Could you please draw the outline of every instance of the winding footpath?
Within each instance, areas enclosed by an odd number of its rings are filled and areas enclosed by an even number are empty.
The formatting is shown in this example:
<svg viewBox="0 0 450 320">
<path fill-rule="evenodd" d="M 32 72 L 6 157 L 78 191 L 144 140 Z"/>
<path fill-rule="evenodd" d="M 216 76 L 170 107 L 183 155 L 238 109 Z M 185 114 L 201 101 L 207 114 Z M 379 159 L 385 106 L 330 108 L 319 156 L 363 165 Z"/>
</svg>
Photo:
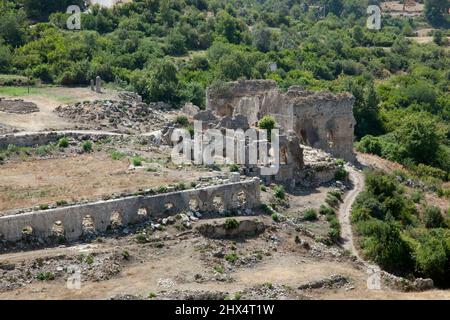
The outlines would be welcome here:
<svg viewBox="0 0 450 320">
<path fill-rule="evenodd" d="M 349 173 L 349 178 L 353 185 L 353 189 L 349 191 L 343 199 L 343 203 L 340 207 L 339 211 L 337 215 L 341 226 L 341 230 L 342 246 L 357 258 L 358 262 L 360 262 L 368 267 L 370 266 L 367 262 L 362 259 L 356 247 L 355 246 L 350 218 L 351 214 L 352 206 L 356 199 L 359 193 L 363 191 L 365 187 L 365 183 L 364 174 L 351 166 L 346 166 L 346 169 Z"/>
</svg>

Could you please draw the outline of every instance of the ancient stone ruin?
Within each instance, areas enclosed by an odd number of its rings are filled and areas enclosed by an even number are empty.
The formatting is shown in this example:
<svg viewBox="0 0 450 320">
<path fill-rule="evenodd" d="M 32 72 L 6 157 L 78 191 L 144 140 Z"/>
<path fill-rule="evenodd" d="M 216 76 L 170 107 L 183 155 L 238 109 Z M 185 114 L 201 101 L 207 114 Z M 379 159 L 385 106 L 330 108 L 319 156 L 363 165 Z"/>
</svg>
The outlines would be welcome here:
<svg viewBox="0 0 450 320">
<path fill-rule="evenodd" d="M 302 143 L 317 149 L 321 149 L 337 157 L 350 161 L 354 160 L 353 145 L 355 120 L 353 116 L 354 97 L 346 92 L 336 95 L 326 92 L 305 91 L 298 87 L 290 87 L 287 92 L 283 92 L 272 80 L 250 80 L 227 83 L 221 86 L 212 87 L 207 90 L 206 111 L 202 112 L 197 118 L 207 120 L 211 119 L 211 113 L 222 118 L 221 122 L 223 126 L 228 128 L 238 120 L 242 125 L 242 120 L 246 118 L 247 122 L 246 126 L 255 126 L 263 116 L 270 115 L 274 117 L 280 129 L 285 133 L 293 131 Z"/>
</svg>

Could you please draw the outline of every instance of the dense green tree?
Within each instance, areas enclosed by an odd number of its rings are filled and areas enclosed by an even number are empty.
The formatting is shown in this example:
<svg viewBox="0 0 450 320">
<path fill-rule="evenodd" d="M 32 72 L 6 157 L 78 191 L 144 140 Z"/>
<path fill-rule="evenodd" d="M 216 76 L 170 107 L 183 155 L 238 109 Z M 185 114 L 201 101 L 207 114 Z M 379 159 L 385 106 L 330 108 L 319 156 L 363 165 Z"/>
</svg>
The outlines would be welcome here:
<svg viewBox="0 0 450 320">
<path fill-rule="evenodd" d="M 411 115 L 404 119 L 402 125 L 395 132 L 395 136 L 398 140 L 399 146 L 404 149 L 406 153 L 406 157 L 410 158 L 419 163 L 431 164 L 435 161 L 438 150 L 443 138 L 439 132 L 434 120 L 419 113 Z"/>
<path fill-rule="evenodd" d="M 21 11 L 13 12 L 0 13 L 0 40 L 2 37 L 6 44 L 8 44 L 14 47 L 20 46 L 24 43 L 26 35 L 26 27 L 25 16 L 22 10 Z"/>
<path fill-rule="evenodd" d="M 427 207 L 424 214 L 424 222 L 426 227 L 429 228 L 437 228 L 444 227 L 445 225 L 445 221 L 443 216 L 439 207 L 431 206 L 433 207 Z"/>
<path fill-rule="evenodd" d="M 175 65 L 169 59 L 158 59 L 150 63 L 147 68 L 141 71 L 136 71 L 132 77 L 132 84 L 137 91 L 148 101 L 160 101 L 173 102 L 175 103 L 179 101 L 178 94 L 179 87 L 179 82 Z"/>
</svg>

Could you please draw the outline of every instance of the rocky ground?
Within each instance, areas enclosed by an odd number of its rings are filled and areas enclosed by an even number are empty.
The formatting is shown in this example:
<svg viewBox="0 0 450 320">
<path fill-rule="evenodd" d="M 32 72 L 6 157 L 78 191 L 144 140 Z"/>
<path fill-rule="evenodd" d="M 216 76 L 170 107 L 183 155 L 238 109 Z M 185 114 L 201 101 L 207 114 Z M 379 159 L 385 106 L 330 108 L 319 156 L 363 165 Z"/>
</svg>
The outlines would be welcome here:
<svg viewBox="0 0 450 320">
<path fill-rule="evenodd" d="M 0 111 L 8 113 L 26 114 L 28 113 L 39 112 L 39 109 L 35 103 L 29 102 L 24 101 L 19 99 L 13 100 L 9 100 L 0 98 Z"/>
<path fill-rule="evenodd" d="M 129 134 L 133 134 L 146 133 L 162 129 L 163 125 L 167 121 L 161 109 L 167 109 L 166 105 L 157 103 L 149 105 L 141 102 L 135 102 L 116 100 L 108 100 L 104 101 L 81 102 L 70 105 L 56 107 L 55 111 L 60 117 L 74 121 L 79 124 L 77 128 L 101 130 L 105 130 Z"/>
</svg>

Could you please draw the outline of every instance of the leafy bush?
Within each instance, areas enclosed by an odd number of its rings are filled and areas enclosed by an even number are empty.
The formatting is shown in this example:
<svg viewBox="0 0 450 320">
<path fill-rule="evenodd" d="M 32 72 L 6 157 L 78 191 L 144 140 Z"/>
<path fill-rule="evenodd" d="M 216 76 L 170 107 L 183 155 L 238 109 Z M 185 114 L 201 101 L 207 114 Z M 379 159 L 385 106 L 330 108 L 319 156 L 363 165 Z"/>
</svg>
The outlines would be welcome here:
<svg viewBox="0 0 450 320">
<path fill-rule="evenodd" d="M 260 129 L 264 129 L 267 130 L 267 137 L 268 141 L 271 141 L 271 132 L 275 127 L 276 123 L 274 118 L 272 116 L 266 115 L 258 122 L 258 126 Z"/>
<path fill-rule="evenodd" d="M 348 172 L 343 167 L 339 167 L 335 173 L 335 179 L 339 181 L 344 181 L 346 180 L 348 176 Z"/>
<path fill-rule="evenodd" d="M 239 172 L 239 166 L 237 164 L 233 163 L 229 165 L 229 168 L 230 172 Z"/>
<path fill-rule="evenodd" d="M 237 254 L 235 253 L 230 253 L 224 256 L 225 260 L 231 263 L 235 263 L 239 258 Z"/>
<path fill-rule="evenodd" d="M 433 232 L 433 231 L 423 235 L 419 241 L 419 243 L 415 249 L 414 255 L 416 262 L 416 269 L 422 277 L 433 279 L 436 285 L 448 286 L 450 283 L 450 270 L 448 266 L 450 262 L 450 236 L 449 232 Z"/>
<path fill-rule="evenodd" d="M 308 221 L 312 221 L 317 220 L 318 216 L 317 211 L 316 209 L 310 208 L 311 209 L 307 209 L 304 214 L 304 220 Z"/>
<path fill-rule="evenodd" d="M 272 220 L 276 222 L 279 222 L 280 221 L 280 217 L 279 217 L 278 213 L 273 213 L 271 216 Z"/>
<path fill-rule="evenodd" d="M 138 156 L 136 156 L 132 158 L 131 161 L 133 165 L 133 166 L 138 167 L 142 166 L 142 158 Z"/>
<path fill-rule="evenodd" d="M 61 148 L 67 148 L 69 145 L 69 140 L 65 137 L 61 138 L 58 142 L 58 146 Z"/>
<path fill-rule="evenodd" d="M 328 194 L 325 200 L 326 203 L 330 206 L 335 208 L 338 207 L 339 203 L 340 203 L 339 199 L 334 196 L 335 195 Z"/>
<path fill-rule="evenodd" d="M 371 220 L 357 223 L 357 231 L 365 236 L 361 242 L 361 246 L 365 255 L 386 270 L 392 272 L 399 272 L 411 270 L 413 263 L 411 256 L 411 249 L 402 238 L 398 227 L 392 223 L 376 220 Z"/>
<path fill-rule="evenodd" d="M 440 208 L 433 206 L 432 207 L 428 207 L 425 209 L 424 218 L 424 223 L 427 229 L 428 228 L 437 228 L 444 227 L 445 225 L 445 221 L 440 209 Z"/>
<path fill-rule="evenodd" d="M 319 211 L 320 214 L 323 215 L 334 215 L 335 213 L 334 209 L 333 209 L 330 207 L 325 205 L 321 205 Z"/>
<path fill-rule="evenodd" d="M 276 186 L 275 186 L 273 190 L 274 190 L 274 194 L 276 198 L 281 199 L 285 199 L 285 190 L 283 186 L 282 185 L 278 185 Z"/>
<path fill-rule="evenodd" d="M 188 125 L 189 123 L 189 121 L 187 117 L 183 115 L 180 115 L 176 117 L 176 123 L 184 127 Z"/>
<path fill-rule="evenodd" d="M 91 141 L 90 140 L 86 140 L 88 141 L 83 142 L 82 147 L 83 151 L 87 153 L 92 151 L 92 147 L 93 145 Z"/>
<path fill-rule="evenodd" d="M 237 228 L 239 227 L 240 223 L 235 219 L 226 219 L 224 226 L 226 230 L 238 229 Z"/>
<path fill-rule="evenodd" d="M 41 272 L 37 274 L 36 279 L 40 281 L 50 281 L 55 279 L 55 275 L 51 272 Z"/>
<path fill-rule="evenodd" d="M 112 150 L 111 152 L 110 150 L 110 155 L 113 160 L 120 160 L 124 158 L 125 156 L 126 158 L 126 154 L 122 152 L 116 150 Z"/>
</svg>

